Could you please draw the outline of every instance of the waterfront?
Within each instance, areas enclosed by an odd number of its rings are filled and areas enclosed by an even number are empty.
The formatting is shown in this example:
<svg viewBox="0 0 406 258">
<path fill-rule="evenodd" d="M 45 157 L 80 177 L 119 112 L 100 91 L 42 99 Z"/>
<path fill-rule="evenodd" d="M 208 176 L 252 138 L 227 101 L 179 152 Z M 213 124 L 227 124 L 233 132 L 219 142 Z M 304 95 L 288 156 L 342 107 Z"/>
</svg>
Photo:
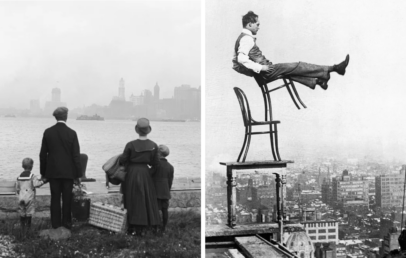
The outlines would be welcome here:
<svg viewBox="0 0 406 258">
<path fill-rule="evenodd" d="M 0 154 L 0 179 L 13 180 L 22 172 L 21 162 L 23 158 L 30 157 L 34 159 L 34 166 L 33 173 L 39 176 L 39 155 L 43 133 L 45 129 L 55 124 L 55 119 L 51 116 L 47 118 L 18 117 L 12 118 L 0 117 Z M 77 132 L 81 149 L 81 153 L 87 154 L 89 158 L 87 166 L 86 176 L 92 178 L 103 178 L 105 174 L 101 167 L 109 158 L 122 152 L 126 143 L 137 138 L 134 128 L 136 122 L 128 120 L 84 121 L 78 120 L 74 117 L 68 117 L 67 125 Z M 157 122 L 151 121 L 152 130 L 149 138 L 159 144 L 164 144 L 168 146 L 171 152 L 167 160 L 175 167 L 175 177 L 200 177 L 201 150 L 200 146 L 200 123 L 194 122 L 187 123 L 165 122 Z"/>
</svg>

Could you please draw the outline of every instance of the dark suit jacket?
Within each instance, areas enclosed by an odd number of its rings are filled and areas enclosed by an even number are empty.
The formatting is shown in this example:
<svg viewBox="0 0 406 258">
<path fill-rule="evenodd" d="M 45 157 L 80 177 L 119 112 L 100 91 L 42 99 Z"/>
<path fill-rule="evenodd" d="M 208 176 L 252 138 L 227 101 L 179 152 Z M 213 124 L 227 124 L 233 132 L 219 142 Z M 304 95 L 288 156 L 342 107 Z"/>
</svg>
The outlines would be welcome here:
<svg viewBox="0 0 406 258">
<path fill-rule="evenodd" d="M 40 174 L 46 178 L 55 178 L 74 179 L 82 177 L 82 173 L 80 159 L 80 148 L 76 132 L 68 127 L 66 124 L 60 122 L 45 130 L 42 141 L 42 144 L 40 154 Z"/>
<path fill-rule="evenodd" d="M 153 176 L 154 185 L 155 185 L 156 194 L 158 199 L 171 199 L 170 190 L 171 189 L 174 176 L 174 168 L 165 158 L 161 158 L 160 161 L 160 166 L 159 168 Z"/>
</svg>

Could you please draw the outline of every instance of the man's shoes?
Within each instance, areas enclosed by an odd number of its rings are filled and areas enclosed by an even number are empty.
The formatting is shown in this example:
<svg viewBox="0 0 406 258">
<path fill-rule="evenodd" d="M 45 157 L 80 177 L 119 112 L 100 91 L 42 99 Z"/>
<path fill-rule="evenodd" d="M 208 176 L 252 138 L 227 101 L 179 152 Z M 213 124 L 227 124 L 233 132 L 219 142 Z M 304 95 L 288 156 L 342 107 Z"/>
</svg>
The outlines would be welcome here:
<svg viewBox="0 0 406 258">
<path fill-rule="evenodd" d="M 316 84 L 320 86 L 322 89 L 327 90 L 328 86 L 328 80 L 326 80 L 318 78 Z"/>
<path fill-rule="evenodd" d="M 346 59 L 342 62 L 340 64 L 336 65 L 333 66 L 333 71 L 334 71 L 341 75 L 344 75 L 346 71 L 346 67 L 348 66 L 349 60 L 349 56 L 347 53 Z"/>
</svg>

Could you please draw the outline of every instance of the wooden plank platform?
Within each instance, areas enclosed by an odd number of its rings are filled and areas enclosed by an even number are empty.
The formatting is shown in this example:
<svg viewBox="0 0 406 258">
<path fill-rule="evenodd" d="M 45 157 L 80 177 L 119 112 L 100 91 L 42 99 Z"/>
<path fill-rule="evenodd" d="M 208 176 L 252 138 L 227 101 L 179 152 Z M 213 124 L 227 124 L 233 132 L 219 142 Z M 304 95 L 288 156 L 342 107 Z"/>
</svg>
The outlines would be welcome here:
<svg viewBox="0 0 406 258">
<path fill-rule="evenodd" d="M 282 168 L 286 167 L 288 163 L 294 163 L 293 161 L 289 160 L 276 161 L 272 160 L 267 160 L 265 161 L 257 161 L 237 162 L 220 162 L 220 164 L 228 167 L 229 168 L 239 170 L 239 169 L 243 170 L 248 169 L 257 169 L 278 168 Z"/>
<path fill-rule="evenodd" d="M 235 249 L 229 249 L 228 251 L 232 258 L 245 258 L 245 256 L 240 253 L 239 250 Z"/>
<path fill-rule="evenodd" d="M 253 235 L 258 234 L 275 233 L 279 233 L 279 228 L 277 223 L 262 223 L 258 224 L 250 224 L 236 225 L 233 229 L 226 225 L 206 225 L 205 236 L 206 238 L 211 237 L 235 236 Z M 305 230 L 303 224 L 286 224 L 283 226 L 284 232 L 296 232 Z"/>
<path fill-rule="evenodd" d="M 249 236 L 247 237 L 235 237 L 235 241 L 241 252 L 245 257 L 254 258 L 267 258 L 271 257 L 280 258 L 289 258 L 294 257 L 292 253 L 279 249 L 279 245 L 270 243 L 263 240 L 256 236 Z"/>
<path fill-rule="evenodd" d="M 235 248 L 207 248 L 205 252 L 205 258 L 218 258 L 222 257 L 237 258 L 245 258 L 245 256 L 240 253 L 240 251 Z M 233 244 L 234 246 L 234 241 Z"/>
</svg>

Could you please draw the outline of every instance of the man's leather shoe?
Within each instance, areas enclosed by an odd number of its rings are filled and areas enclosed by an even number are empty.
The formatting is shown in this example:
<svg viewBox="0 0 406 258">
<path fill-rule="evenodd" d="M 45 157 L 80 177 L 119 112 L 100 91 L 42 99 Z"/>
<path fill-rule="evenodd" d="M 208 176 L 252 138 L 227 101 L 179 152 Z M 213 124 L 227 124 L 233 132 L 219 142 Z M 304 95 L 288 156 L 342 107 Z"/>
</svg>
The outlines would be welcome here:
<svg viewBox="0 0 406 258">
<path fill-rule="evenodd" d="M 328 86 L 328 81 L 323 79 L 317 79 L 317 80 L 316 84 L 320 86 L 322 89 L 327 90 Z"/>
<path fill-rule="evenodd" d="M 346 59 L 344 61 L 337 65 L 334 65 L 333 68 L 334 71 L 341 75 L 344 75 L 346 71 L 346 67 L 348 66 L 349 60 L 349 56 L 347 53 Z"/>
</svg>

